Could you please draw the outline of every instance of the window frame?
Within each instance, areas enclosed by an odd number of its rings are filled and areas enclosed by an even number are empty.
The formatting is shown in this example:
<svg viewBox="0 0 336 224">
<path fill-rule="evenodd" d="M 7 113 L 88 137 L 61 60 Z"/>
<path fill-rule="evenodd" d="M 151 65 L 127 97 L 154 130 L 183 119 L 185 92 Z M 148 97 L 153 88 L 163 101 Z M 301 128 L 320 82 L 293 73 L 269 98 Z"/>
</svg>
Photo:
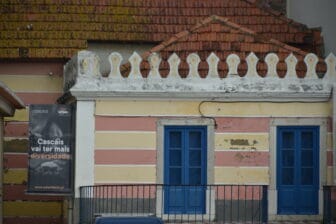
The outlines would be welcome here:
<svg viewBox="0 0 336 224">
<path fill-rule="evenodd" d="M 318 215 L 322 215 L 323 209 L 323 185 L 327 183 L 326 163 L 327 141 L 327 123 L 328 118 L 318 118 L 302 117 L 298 118 L 294 117 L 288 117 L 284 118 L 272 118 L 270 122 L 270 166 L 269 164 L 270 182 L 268 192 L 269 204 L 268 208 L 268 212 L 270 220 L 283 217 L 277 213 L 277 199 L 276 166 L 276 158 L 277 160 L 276 152 L 277 127 L 280 126 L 319 126 L 319 160 L 320 158 L 319 167 L 319 198 Z M 295 217 L 295 215 L 291 215 L 291 217 Z"/>
<path fill-rule="evenodd" d="M 166 118 L 158 119 L 157 124 L 157 153 L 156 176 L 156 183 L 160 184 L 164 184 L 164 146 L 165 126 L 206 126 L 207 131 L 206 136 L 207 146 L 206 144 L 207 152 L 206 183 L 209 185 L 214 184 L 214 165 L 215 167 L 214 159 L 215 147 L 214 149 L 215 129 L 215 123 L 213 119 L 209 118 L 196 118 L 187 117 L 183 118 Z M 205 214 L 196 215 L 196 219 L 200 220 L 205 217 L 210 219 L 214 219 L 215 213 L 215 199 L 213 194 L 210 194 L 210 190 L 206 190 L 206 195 Z M 157 209 L 156 211 L 157 215 L 162 215 L 162 219 L 168 219 L 169 214 L 164 214 L 164 201 L 162 189 L 158 189 L 157 194 Z M 174 215 L 174 217 L 184 220 L 188 220 L 190 214 L 183 214 L 179 215 Z M 192 216 L 195 218 L 195 215 Z M 211 211 L 209 210 L 211 207 Z"/>
</svg>

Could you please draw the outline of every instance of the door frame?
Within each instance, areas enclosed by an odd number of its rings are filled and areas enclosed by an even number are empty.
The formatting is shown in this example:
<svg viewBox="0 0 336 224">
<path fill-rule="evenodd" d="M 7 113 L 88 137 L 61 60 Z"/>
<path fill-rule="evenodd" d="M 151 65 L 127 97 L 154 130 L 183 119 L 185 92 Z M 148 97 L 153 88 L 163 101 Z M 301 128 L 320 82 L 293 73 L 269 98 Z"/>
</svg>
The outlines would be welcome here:
<svg viewBox="0 0 336 224">
<path fill-rule="evenodd" d="M 200 132 L 202 136 L 201 151 L 201 175 L 200 177 L 202 181 L 201 185 L 207 185 L 207 176 L 206 178 L 207 172 L 207 145 L 206 141 L 207 137 L 207 127 L 203 125 L 204 126 L 179 126 L 175 125 L 171 126 L 167 125 L 168 126 L 164 126 L 165 130 L 165 145 L 164 151 L 165 155 L 164 162 L 164 184 L 169 183 L 169 175 L 171 175 L 169 162 L 170 161 L 166 159 L 171 156 L 169 148 L 170 143 L 169 141 L 169 137 L 168 133 L 179 131 L 182 135 L 181 148 L 182 153 L 181 158 L 182 172 L 181 179 L 182 183 L 187 185 L 191 183 L 188 182 L 184 182 L 189 176 L 189 167 L 190 165 L 188 160 L 189 154 L 189 135 L 190 131 L 195 131 Z M 190 213 L 190 208 L 186 207 L 186 200 L 184 200 L 184 207 L 186 210 L 185 214 L 204 214 L 194 210 Z M 165 211 L 170 210 L 169 204 L 165 200 L 164 209 Z M 204 187 L 200 187 L 202 190 L 202 194 L 204 197 L 206 192 Z M 206 205 L 204 200 L 202 204 L 203 208 L 201 210 L 205 211 Z M 187 197 L 186 193 L 189 189 L 183 189 L 184 193 L 183 197 Z M 174 193 L 168 193 L 169 186 L 165 192 L 165 196 Z M 170 214 L 177 214 L 173 212 Z M 182 211 L 180 214 L 184 214 Z"/>
<path fill-rule="evenodd" d="M 310 213 L 306 210 L 306 214 L 302 211 L 302 207 L 297 207 L 294 201 L 295 208 L 294 210 L 286 208 L 282 208 L 287 211 L 280 211 L 279 204 L 280 206 L 279 199 L 277 204 L 278 208 L 277 214 L 286 215 L 318 215 L 318 192 L 320 180 L 319 165 L 320 162 L 319 155 L 320 150 L 319 145 L 319 126 L 278 126 L 277 128 L 278 134 L 277 132 L 277 161 L 276 168 L 278 169 L 284 167 L 282 160 L 278 156 L 282 156 L 284 152 L 283 152 L 281 147 L 285 146 L 285 141 L 280 133 L 289 132 L 293 134 L 293 140 L 292 151 L 294 151 L 293 160 L 294 164 L 292 164 L 293 168 L 294 176 L 294 182 L 289 186 L 285 184 L 280 186 L 277 182 L 278 198 L 281 194 L 279 191 L 280 188 L 284 189 L 298 191 L 302 188 L 308 189 L 314 191 L 314 209 Z M 296 175 L 301 174 L 302 162 L 303 162 L 302 153 L 303 152 L 301 148 L 303 139 L 301 134 L 308 131 L 309 133 L 313 133 L 312 147 L 313 159 L 313 164 L 309 164 L 313 167 L 312 182 L 309 186 L 302 184 L 302 177 Z M 283 177 L 281 173 L 277 169 L 277 175 L 276 180 L 279 181 Z M 296 201 L 301 206 L 302 202 Z M 300 211 L 296 211 L 297 208 Z"/>
<path fill-rule="evenodd" d="M 207 118 L 184 117 L 182 118 L 166 118 L 158 119 L 157 124 L 157 153 L 156 176 L 156 184 L 164 184 L 164 134 L 165 126 L 206 126 L 207 128 L 206 139 L 207 137 L 207 165 L 206 176 L 208 185 L 214 184 L 214 150 L 215 123 L 213 119 Z M 206 213 L 198 215 L 192 217 L 200 220 L 205 217 L 211 219 L 215 217 L 210 217 L 210 214 L 214 216 L 215 212 L 215 194 L 210 194 L 210 190 L 206 190 L 206 200 L 205 209 Z M 157 194 L 157 205 L 156 214 L 164 219 L 168 218 L 169 214 L 164 214 L 164 201 L 162 189 L 158 187 Z M 179 215 L 173 215 L 178 219 L 188 219 L 190 215 L 186 214 Z M 208 209 L 211 208 L 211 211 Z M 208 204 L 211 203 L 211 205 Z"/>
<path fill-rule="evenodd" d="M 318 203 L 319 201 L 318 210 L 318 215 L 322 215 L 323 211 L 323 186 L 327 181 L 326 163 L 327 141 L 327 118 L 272 118 L 270 122 L 270 163 L 269 167 L 270 171 L 270 182 L 268 191 L 269 201 L 268 211 L 270 220 L 274 219 L 278 216 L 282 216 L 277 214 L 277 194 L 278 196 L 276 179 L 277 175 L 276 169 L 277 153 L 277 126 L 319 126 L 319 159 L 320 157 L 319 166 L 319 180 Z M 295 215 L 292 217 L 295 218 Z"/>
</svg>

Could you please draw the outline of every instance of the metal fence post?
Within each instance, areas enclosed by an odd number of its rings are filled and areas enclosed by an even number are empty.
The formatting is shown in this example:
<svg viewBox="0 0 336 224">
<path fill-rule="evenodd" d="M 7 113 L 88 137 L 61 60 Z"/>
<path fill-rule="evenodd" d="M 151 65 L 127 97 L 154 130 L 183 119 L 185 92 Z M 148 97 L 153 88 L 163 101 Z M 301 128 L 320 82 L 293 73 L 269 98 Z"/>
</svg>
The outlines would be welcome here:
<svg viewBox="0 0 336 224">
<path fill-rule="evenodd" d="M 262 187 L 262 223 L 268 223 L 268 186 L 264 185 Z"/>
<path fill-rule="evenodd" d="M 331 187 L 329 186 L 323 186 L 323 202 L 324 200 L 323 207 L 323 223 L 327 224 L 331 223 Z"/>
</svg>

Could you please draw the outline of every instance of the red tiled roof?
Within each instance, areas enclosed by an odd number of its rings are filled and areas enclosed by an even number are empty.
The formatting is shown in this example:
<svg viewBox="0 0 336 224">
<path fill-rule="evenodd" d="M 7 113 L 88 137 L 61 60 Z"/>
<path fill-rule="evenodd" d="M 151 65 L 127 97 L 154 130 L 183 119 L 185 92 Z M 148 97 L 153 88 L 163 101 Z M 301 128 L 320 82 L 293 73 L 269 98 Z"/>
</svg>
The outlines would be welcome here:
<svg viewBox="0 0 336 224">
<path fill-rule="evenodd" d="M 305 50 L 319 53 L 318 48 L 322 43 L 319 31 L 310 29 L 289 19 L 275 11 L 259 8 L 253 0 L 143 0 L 139 1 L 129 0 L 102 0 L 98 1 L 92 0 L 29 0 L 3 0 L 0 5 L 0 58 L 18 58 L 22 57 L 37 58 L 69 58 L 79 50 L 87 48 L 87 40 L 100 41 L 154 42 L 159 43 L 172 35 L 187 29 L 198 22 L 211 15 L 216 15 L 228 18 L 235 23 L 271 38 L 299 47 Z"/>
<path fill-rule="evenodd" d="M 200 74 L 203 78 L 207 75 L 208 67 L 206 60 L 210 53 L 214 52 L 221 60 L 218 67 L 220 76 L 223 77 L 227 74 L 228 69 L 225 60 L 229 54 L 234 53 L 238 55 L 242 62 L 239 68 L 239 75 L 244 76 L 247 68 L 244 59 L 253 51 L 259 59 L 258 70 L 259 74 L 265 75 L 267 71 L 267 66 L 264 60 L 267 54 L 272 52 L 277 54 L 280 60 L 277 69 L 280 76 L 285 76 L 287 69 L 285 60 L 292 52 L 300 62 L 297 67 L 298 74 L 300 77 L 304 76 L 306 69 L 303 60 L 307 52 L 295 47 L 283 43 L 277 40 L 268 38 L 251 30 L 229 21 L 229 19 L 217 16 L 210 16 L 187 30 L 181 32 L 164 41 L 147 52 L 143 54 L 144 59 L 151 53 L 155 52 L 161 55 L 163 62 L 160 67 L 161 74 L 164 76 L 168 74 L 169 70 L 169 66 L 167 62 L 168 58 L 172 53 L 176 53 L 181 59 L 181 63 L 179 67 L 180 76 L 185 77 L 188 73 L 189 68 L 186 59 L 188 55 L 195 52 L 200 56 L 201 60 L 199 67 Z M 148 73 L 149 65 L 145 60 L 142 64 L 143 75 Z M 326 68 L 319 64 L 318 70 L 321 71 Z M 127 73 L 125 69 L 123 73 Z M 321 59 L 321 64 L 323 64 Z"/>
</svg>

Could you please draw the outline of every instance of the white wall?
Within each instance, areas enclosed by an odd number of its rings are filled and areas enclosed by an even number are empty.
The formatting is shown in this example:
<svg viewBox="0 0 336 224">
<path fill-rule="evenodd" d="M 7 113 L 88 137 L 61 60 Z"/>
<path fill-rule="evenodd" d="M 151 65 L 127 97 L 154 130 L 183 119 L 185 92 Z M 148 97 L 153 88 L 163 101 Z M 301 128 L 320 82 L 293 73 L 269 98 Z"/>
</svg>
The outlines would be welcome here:
<svg viewBox="0 0 336 224">
<path fill-rule="evenodd" d="M 322 34 L 324 38 L 325 49 L 325 53 L 326 57 L 330 52 L 336 53 L 336 0 L 287 0 L 287 16 L 292 19 L 298 22 L 305 24 L 310 28 L 315 27 L 322 27 Z"/>
</svg>

